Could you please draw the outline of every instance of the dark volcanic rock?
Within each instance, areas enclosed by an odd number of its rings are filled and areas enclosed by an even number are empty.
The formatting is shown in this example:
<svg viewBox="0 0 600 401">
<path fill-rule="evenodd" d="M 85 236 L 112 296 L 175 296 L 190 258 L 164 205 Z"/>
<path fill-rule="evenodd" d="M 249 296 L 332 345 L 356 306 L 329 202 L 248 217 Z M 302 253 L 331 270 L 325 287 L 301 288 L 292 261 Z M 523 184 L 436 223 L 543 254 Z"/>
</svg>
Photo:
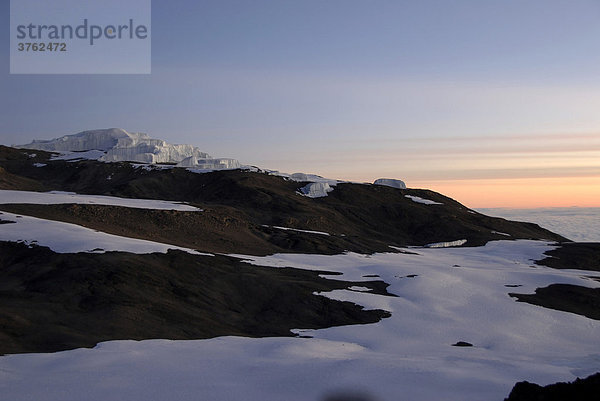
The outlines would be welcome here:
<svg viewBox="0 0 600 401">
<path fill-rule="evenodd" d="M 546 252 L 547 257 L 541 260 L 536 262 L 537 264 L 559 269 L 574 269 L 596 271 L 600 271 L 600 243 L 562 243 L 559 247 L 553 250 Z"/>
<path fill-rule="evenodd" d="M 285 251 L 291 252 L 338 253 L 348 250 L 368 253 L 392 250 L 387 246 L 421 245 L 467 239 L 467 246 L 481 245 L 490 241 L 510 238 L 497 232 L 509 234 L 511 239 L 541 239 L 562 241 L 566 239 L 536 225 L 485 216 L 471 210 L 451 199 L 433 191 L 414 189 L 400 189 L 377 185 L 341 183 L 326 197 L 313 199 L 298 195 L 297 190 L 306 184 L 263 173 L 235 170 L 198 174 L 181 168 L 144 170 L 127 163 L 103 163 L 95 161 L 66 162 L 49 160 L 50 154 L 39 151 L 29 151 L 0 146 L 0 189 L 59 190 L 88 194 L 108 195 L 135 198 L 185 201 L 205 209 L 206 216 L 196 218 L 197 228 L 186 228 L 184 220 L 191 216 L 185 212 L 158 212 L 142 216 L 126 215 L 123 210 L 84 206 L 69 209 L 37 206 L 20 209 L 0 205 L 0 209 L 52 219 L 68 221 L 111 232 L 122 230 L 121 234 L 160 240 L 160 220 L 179 224 L 194 235 L 205 238 L 219 234 L 221 239 L 199 248 L 206 251 L 262 254 Z M 279 230 L 269 226 L 278 226 L 331 233 L 329 237 L 321 235 Z M 442 203 L 438 205 L 427 205 L 415 202 L 404 195 L 412 195 Z M 183 239 L 169 233 L 172 238 L 181 246 Z M 32 166 L 34 162 L 48 164 L 40 168 Z"/>
<path fill-rule="evenodd" d="M 509 293 L 519 301 L 556 310 L 574 313 L 594 319 L 600 320 L 600 289 L 564 284 L 553 284 L 543 288 L 537 288 L 534 294 L 527 294 Z M 535 263 L 537 264 L 558 269 L 574 269 L 594 271 L 600 271 L 600 243 L 562 243 L 557 248 L 546 252 L 547 257 Z M 516 285 L 506 285 L 506 287 L 516 287 Z M 589 277 L 594 280 L 598 277 Z"/>
<path fill-rule="evenodd" d="M 552 284 L 551 286 L 536 289 L 535 294 L 522 294 L 510 293 L 510 297 L 515 297 L 518 301 L 553 309 L 578 314 L 593 319 L 600 320 L 600 288 L 589 288 L 580 286 L 565 284 Z"/>
<path fill-rule="evenodd" d="M 457 343 L 453 344 L 452 345 L 452 346 L 461 347 L 472 347 L 473 345 L 473 344 L 463 341 L 458 341 Z"/>
<path fill-rule="evenodd" d="M 195 249 L 203 252 L 263 255 L 289 251 L 305 253 L 334 254 L 346 251 L 365 253 L 394 251 L 385 243 L 368 238 L 332 235 L 321 235 L 289 230 L 285 230 L 254 224 L 248 221 L 248 216 L 234 208 L 217 206 L 204 208 L 204 212 L 184 212 L 178 211 L 141 209 L 102 205 L 64 204 L 54 205 L 41 205 L 20 204 L 16 205 L 0 205 L 1 210 L 46 219 L 72 223 L 112 234 L 160 242 Z"/>
<path fill-rule="evenodd" d="M 583 379 L 577 379 L 573 382 L 552 384 L 544 387 L 526 381 L 517 383 L 512 390 L 509 396 L 505 401 L 563 401 L 567 400 L 572 401 L 596 401 L 600 393 L 600 372 Z"/>
<path fill-rule="evenodd" d="M 28 246 L 22 243 L 0 242 L 0 353 L 50 352 L 82 347 L 90 347 L 101 341 L 124 339 L 197 339 L 228 335 L 253 336 L 291 336 L 293 328 L 321 328 L 340 325 L 374 323 L 390 314 L 381 310 L 366 310 L 355 304 L 337 301 L 312 294 L 357 285 L 369 287 L 373 293 L 388 295 L 385 284 L 381 280 L 356 283 L 320 278 L 321 273 L 296 269 L 253 266 L 231 257 L 193 255 L 180 251 L 139 255 L 125 252 L 58 254 L 44 247 Z"/>
</svg>

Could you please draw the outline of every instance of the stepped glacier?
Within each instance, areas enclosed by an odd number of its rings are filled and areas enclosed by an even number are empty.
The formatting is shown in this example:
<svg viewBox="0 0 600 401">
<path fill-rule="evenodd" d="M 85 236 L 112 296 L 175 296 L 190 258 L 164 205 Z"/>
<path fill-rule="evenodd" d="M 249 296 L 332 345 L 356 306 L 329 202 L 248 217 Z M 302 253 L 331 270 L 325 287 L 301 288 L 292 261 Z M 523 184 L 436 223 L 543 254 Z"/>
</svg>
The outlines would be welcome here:
<svg viewBox="0 0 600 401">
<path fill-rule="evenodd" d="M 154 164 L 159 163 L 175 164 L 180 167 L 204 169 L 232 169 L 241 167 L 238 160 L 226 158 L 213 158 L 207 153 L 192 145 L 184 144 L 170 144 L 163 140 L 151 138 L 146 133 L 132 133 L 120 128 L 90 130 L 49 140 L 35 140 L 28 144 L 17 146 L 23 148 L 59 152 L 78 152 L 101 151 L 102 155 L 98 160 L 109 162 L 125 161 Z"/>
</svg>

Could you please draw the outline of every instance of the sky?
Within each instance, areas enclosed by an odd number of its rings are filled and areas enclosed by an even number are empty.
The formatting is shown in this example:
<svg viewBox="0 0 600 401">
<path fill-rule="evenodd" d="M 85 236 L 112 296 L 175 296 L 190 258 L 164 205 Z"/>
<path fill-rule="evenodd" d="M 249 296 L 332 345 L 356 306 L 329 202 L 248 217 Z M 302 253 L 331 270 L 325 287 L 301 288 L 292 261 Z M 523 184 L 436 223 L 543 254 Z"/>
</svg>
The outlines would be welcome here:
<svg viewBox="0 0 600 401">
<path fill-rule="evenodd" d="M 600 1 L 423 0 L 417 1 L 296 0 L 246 1 L 152 0 L 152 73 L 148 75 L 9 75 L 9 30 L 0 31 L 0 114 L 0 143 L 8 145 L 53 138 L 90 129 L 118 127 L 176 143 L 192 143 L 215 157 L 233 157 L 244 163 L 285 172 L 306 172 L 339 179 L 366 182 L 382 177 L 403 179 L 408 186 L 437 190 L 471 207 L 505 207 L 600 206 Z M 4 24 L 9 25 L 9 0 L 1 0 L 0 15 Z"/>
</svg>

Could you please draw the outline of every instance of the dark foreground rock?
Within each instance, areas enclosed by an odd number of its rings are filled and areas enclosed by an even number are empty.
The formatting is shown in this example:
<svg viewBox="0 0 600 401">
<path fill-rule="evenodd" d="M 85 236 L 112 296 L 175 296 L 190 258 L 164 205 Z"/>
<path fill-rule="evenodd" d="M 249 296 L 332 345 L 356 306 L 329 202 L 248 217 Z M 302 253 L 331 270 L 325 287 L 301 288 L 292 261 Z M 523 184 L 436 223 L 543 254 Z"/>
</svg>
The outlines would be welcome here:
<svg viewBox="0 0 600 401">
<path fill-rule="evenodd" d="M 524 294 L 510 293 L 510 297 L 515 297 L 518 301 L 540 306 L 551 309 L 573 313 L 593 319 L 600 320 L 600 288 L 591 288 L 573 285 L 563 284 L 552 284 L 550 286 L 536 289 L 535 294 Z"/>
<path fill-rule="evenodd" d="M 505 401 L 594 401 L 598 400 L 600 393 L 600 372 L 583 379 L 576 379 L 575 381 L 566 383 L 562 382 L 543 387 L 526 381 L 517 383 L 512 390 L 509 396 Z"/>
<path fill-rule="evenodd" d="M 510 296 L 515 298 L 519 301 L 556 310 L 578 314 L 593 319 L 600 320 L 600 288 L 590 288 L 576 285 L 558 284 L 553 284 L 543 288 L 537 288 L 534 294 L 511 293 Z M 558 247 L 545 253 L 546 257 L 535 264 L 560 269 L 575 269 L 596 272 L 600 271 L 600 243 L 561 243 Z M 599 281 L 600 277 L 596 274 L 589 274 L 588 279 Z"/>
<path fill-rule="evenodd" d="M 251 336 L 292 336 L 291 328 L 322 328 L 340 325 L 374 323 L 390 314 L 381 310 L 366 310 L 355 304 L 332 300 L 312 293 L 346 288 L 357 283 L 321 278 L 317 272 L 288 268 L 272 268 L 250 265 L 232 257 L 192 255 L 181 251 L 140 255 L 123 252 L 58 254 L 44 247 L 30 246 L 20 243 L 0 242 L 0 353 L 50 352 L 82 347 L 91 347 L 102 341 L 122 339 L 197 339 L 228 335 Z M 377 294 L 388 295 L 384 281 L 359 282 Z"/>
<path fill-rule="evenodd" d="M 600 272 L 600 243 L 562 243 L 559 247 L 553 250 L 546 252 L 547 257 L 537 262 L 537 264 L 558 269 L 573 269 L 595 271 Z"/>
</svg>

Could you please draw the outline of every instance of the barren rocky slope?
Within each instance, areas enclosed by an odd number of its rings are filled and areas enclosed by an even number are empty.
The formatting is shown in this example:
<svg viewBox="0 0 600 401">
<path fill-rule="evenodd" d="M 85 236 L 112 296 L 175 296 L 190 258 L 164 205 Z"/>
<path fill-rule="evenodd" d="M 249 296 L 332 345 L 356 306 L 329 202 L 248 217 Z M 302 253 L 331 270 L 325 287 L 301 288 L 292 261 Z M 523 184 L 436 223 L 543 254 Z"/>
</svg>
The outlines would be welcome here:
<svg viewBox="0 0 600 401">
<path fill-rule="evenodd" d="M 418 246 L 466 239 L 466 246 L 479 246 L 491 240 L 522 239 L 569 240 L 533 224 L 489 217 L 473 211 L 455 201 L 433 191 L 339 182 L 326 197 L 308 198 L 297 192 L 306 184 L 263 172 L 232 170 L 200 174 L 169 166 L 141 166 L 125 162 L 113 163 L 86 160 L 76 161 L 53 160 L 49 152 L 0 147 L 0 189 L 47 191 L 54 190 L 132 198 L 184 201 L 199 207 L 202 211 L 155 210 L 92 204 L 0 204 L 0 210 L 47 219 L 72 223 L 121 236 L 146 239 L 211 253 L 261 255 L 284 252 L 332 254 L 350 251 L 365 253 L 397 251 L 389 246 Z M 251 335 L 289 335 L 292 327 L 327 327 L 332 325 L 373 322 L 387 315 L 382 311 L 363 311 L 360 307 L 312 295 L 316 291 L 350 287 L 351 283 L 323 279 L 311 273 L 288 269 L 249 268 L 238 260 L 222 256 L 201 256 L 178 253 L 144 255 L 115 252 L 103 254 L 57 254 L 46 248 L 3 242 L 0 262 L 3 278 L 2 299 L 3 347 L 0 352 L 23 352 L 55 350 L 91 345 L 104 340 L 122 338 L 202 338 L 228 334 Z M 520 300 L 597 318 L 597 290 L 550 287 L 534 295 L 512 294 Z M 578 259 L 565 257 L 579 268 L 587 262 L 575 244 L 562 250 L 580 255 Z M 386 283 L 373 281 L 372 290 L 385 292 Z M 44 327 L 42 338 L 31 328 Z M 192 280 L 193 272 L 201 272 L 201 279 Z M 439 204 L 415 202 L 422 198 Z M 556 255 L 544 263 L 557 263 Z M 192 322 L 190 314 L 203 317 Z M 65 283 L 58 292 L 56 283 Z"/>
<path fill-rule="evenodd" d="M 320 273 L 296 269 L 283 269 L 252 266 L 232 257 L 193 255 L 180 251 L 139 255 L 123 252 L 60 254 L 43 247 L 0 241 L 0 353 L 50 352 L 82 347 L 91 347 L 102 341 L 122 339 L 195 339 L 229 335 L 254 336 L 290 336 L 293 328 L 321 328 L 346 324 L 373 323 L 390 314 L 381 310 L 367 310 L 352 303 L 333 300 L 313 293 L 347 288 L 356 283 L 318 277 Z M 385 284 L 380 280 L 359 283 L 377 294 L 388 295 Z"/>
<path fill-rule="evenodd" d="M 35 216 L 71 222 L 121 235 L 160 240 L 205 251 L 262 254 L 282 252 L 337 253 L 348 250 L 363 252 L 390 251 L 389 246 L 423 245 L 467 239 L 466 246 L 481 245 L 490 240 L 507 239 L 544 239 L 554 241 L 566 241 L 563 237 L 530 223 L 514 222 L 482 215 L 441 194 L 428 190 L 395 188 L 366 184 L 340 183 L 324 198 L 307 198 L 297 191 L 306 184 L 261 172 L 233 170 L 199 174 L 181 168 L 137 167 L 127 162 L 105 163 L 94 161 L 74 161 L 51 160 L 51 153 L 0 147 L 0 189 L 13 189 L 43 191 L 55 190 L 133 198 L 185 201 L 204 209 L 202 213 L 159 211 L 128 211 L 115 207 L 86 205 L 70 206 L 46 206 L 0 205 L 0 209 Z M 279 227 L 324 232 L 332 235 L 318 235 L 274 228 Z M 442 203 L 433 205 L 416 202 L 407 195 Z"/>
</svg>

